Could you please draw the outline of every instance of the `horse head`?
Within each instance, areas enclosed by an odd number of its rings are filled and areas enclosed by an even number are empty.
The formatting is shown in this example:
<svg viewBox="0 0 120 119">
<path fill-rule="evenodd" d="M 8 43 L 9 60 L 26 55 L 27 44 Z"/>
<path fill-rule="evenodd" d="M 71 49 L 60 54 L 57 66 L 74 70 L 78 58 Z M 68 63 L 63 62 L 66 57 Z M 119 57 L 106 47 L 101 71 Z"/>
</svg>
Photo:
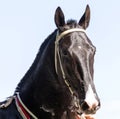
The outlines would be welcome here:
<svg viewBox="0 0 120 119">
<path fill-rule="evenodd" d="M 55 68 L 57 75 L 63 79 L 71 94 L 72 98 L 71 104 L 69 107 L 69 109 L 80 114 L 82 113 L 89 114 L 93 114 L 99 109 L 100 105 L 100 101 L 96 91 L 93 78 L 94 70 L 93 66 L 94 64 L 94 57 L 96 49 L 88 37 L 85 30 L 86 30 L 89 24 L 90 18 L 90 9 L 88 5 L 87 6 L 85 12 L 81 18 L 78 23 L 74 20 L 69 20 L 66 24 L 65 19 L 63 12 L 60 7 L 57 8 L 55 14 L 55 23 L 58 29 L 57 36 L 55 42 Z"/>
</svg>

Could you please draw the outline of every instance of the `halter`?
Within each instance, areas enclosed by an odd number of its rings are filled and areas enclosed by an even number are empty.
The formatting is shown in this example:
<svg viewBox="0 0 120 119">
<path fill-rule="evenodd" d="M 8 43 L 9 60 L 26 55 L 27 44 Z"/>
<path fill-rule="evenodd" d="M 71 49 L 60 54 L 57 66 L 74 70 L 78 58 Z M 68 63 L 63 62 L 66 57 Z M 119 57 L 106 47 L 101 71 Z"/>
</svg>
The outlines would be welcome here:
<svg viewBox="0 0 120 119">
<path fill-rule="evenodd" d="M 65 73 L 63 68 L 60 55 L 59 46 L 59 41 L 66 35 L 73 32 L 81 32 L 85 33 L 85 30 L 80 28 L 72 28 L 74 29 L 70 29 L 65 31 L 60 34 L 57 32 L 57 34 L 55 42 L 55 68 L 57 75 L 58 73 L 58 68 L 57 64 L 59 60 L 60 68 L 62 73 L 62 77 L 63 77 L 65 83 L 69 89 L 71 94 L 73 94 L 73 92 L 67 80 L 66 79 Z M 58 60 L 57 58 L 58 56 Z"/>
</svg>

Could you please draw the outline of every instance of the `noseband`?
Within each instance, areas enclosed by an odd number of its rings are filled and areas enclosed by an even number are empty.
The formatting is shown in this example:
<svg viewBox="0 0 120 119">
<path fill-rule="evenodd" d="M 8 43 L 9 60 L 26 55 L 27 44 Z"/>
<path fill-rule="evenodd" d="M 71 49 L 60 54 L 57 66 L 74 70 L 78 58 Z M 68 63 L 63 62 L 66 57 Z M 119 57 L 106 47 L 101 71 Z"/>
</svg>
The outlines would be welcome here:
<svg viewBox="0 0 120 119">
<path fill-rule="evenodd" d="M 57 63 L 59 62 L 60 67 L 62 74 L 62 78 L 63 78 L 65 83 L 69 89 L 71 94 L 73 95 L 73 92 L 67 80 L 66 81 L 66 76 L 63 68 L 61 59 L 60 54 L 59 46 L 59 42 L 64 36 L 73 32 L 81 32 L 85 33 L 85 30 L 80 28 L 72 28 L 74 29 L 70 29 L 65 31 L 60 34 L 59 33 L 58 31 L 57 33 L 55 43 L 55 69 L 58 76 L 58 67 Z"/>
</svg>

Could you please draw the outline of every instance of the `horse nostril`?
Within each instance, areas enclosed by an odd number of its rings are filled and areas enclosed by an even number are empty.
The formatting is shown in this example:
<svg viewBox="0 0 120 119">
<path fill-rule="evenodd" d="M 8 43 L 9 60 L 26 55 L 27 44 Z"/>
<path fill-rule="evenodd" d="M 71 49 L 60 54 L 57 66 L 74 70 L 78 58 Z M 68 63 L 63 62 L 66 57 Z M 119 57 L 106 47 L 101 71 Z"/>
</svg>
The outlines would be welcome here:
<svg viewBox="0 0 120 119">
<path fill-rule="evenodd" d="M 84 101 L 81 105 L 82 110 L 84 111 L 89 109 L 89 105 Z"/>
<path fill-rule="evenodd" d="M 89 105 L 89 102 L 88 104 L 85 100 L 83 103 L 82 101 L 81 107 L 82 111 L 83 111 L 87 114 L 95 114 L 98 109 L 100 108 L 100 104 L 95 103 L 91 105 Z"/>
</svg>

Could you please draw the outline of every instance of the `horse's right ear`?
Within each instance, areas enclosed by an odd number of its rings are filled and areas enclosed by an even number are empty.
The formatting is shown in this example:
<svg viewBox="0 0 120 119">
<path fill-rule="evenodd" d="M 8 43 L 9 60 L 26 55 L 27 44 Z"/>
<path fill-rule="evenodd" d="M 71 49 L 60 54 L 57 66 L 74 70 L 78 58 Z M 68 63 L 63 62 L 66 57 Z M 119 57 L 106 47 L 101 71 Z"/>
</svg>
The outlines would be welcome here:
<svg viewBox="0 0 120 119">
<path fill-rule="evenodd" d="M 54 19 L 55 21 L 56 26 L 59 28 L 65 25 L 65 20 L 64 15 L 60 7 L 59 6 L 56 10 Z"/>
<path fill-rule="evenodd" d="M 88 26 L 90 21 L 90 8 L 88 4 L 86 7 L 86 8 L 85 12 L 79 22 L 79 25 L 83 27 L 85 30 Z"/>
</svg>

